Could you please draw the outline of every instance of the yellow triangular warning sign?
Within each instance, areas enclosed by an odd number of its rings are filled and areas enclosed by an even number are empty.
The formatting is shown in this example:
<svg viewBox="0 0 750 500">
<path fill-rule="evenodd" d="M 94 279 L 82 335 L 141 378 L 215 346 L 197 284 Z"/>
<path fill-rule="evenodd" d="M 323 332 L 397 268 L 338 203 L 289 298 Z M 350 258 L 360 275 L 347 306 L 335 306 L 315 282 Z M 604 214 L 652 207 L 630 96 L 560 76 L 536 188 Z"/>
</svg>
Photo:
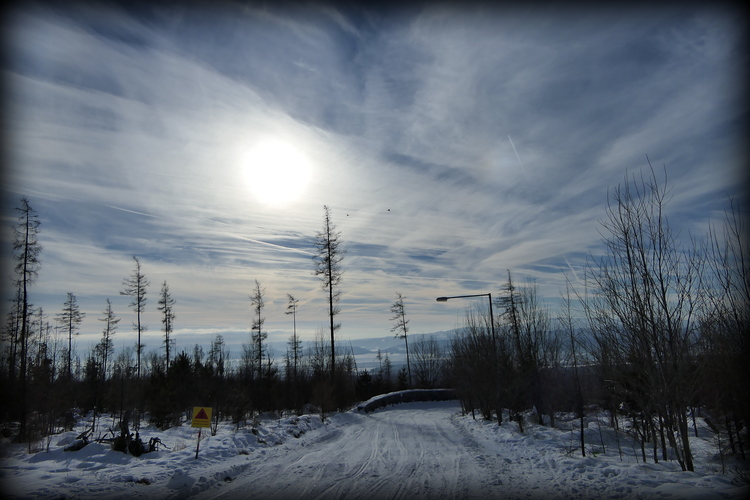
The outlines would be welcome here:
<svg viewBox="0 0 750 500">
<path fill-rule="evenodd" d="M 210 421 L 212 413 L 212 407 L 193 407 L 193 413 L 192 422 L 191 426 L 200 428 L 203 427 L 210 427 Z"/>
</svg>

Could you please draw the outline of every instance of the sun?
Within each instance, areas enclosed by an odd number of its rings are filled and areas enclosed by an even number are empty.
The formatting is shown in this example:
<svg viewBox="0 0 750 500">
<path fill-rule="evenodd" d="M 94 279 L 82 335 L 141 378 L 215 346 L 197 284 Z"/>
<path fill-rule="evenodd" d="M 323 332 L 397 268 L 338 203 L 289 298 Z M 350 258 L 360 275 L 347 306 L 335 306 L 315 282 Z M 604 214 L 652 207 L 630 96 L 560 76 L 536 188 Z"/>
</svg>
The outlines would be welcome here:
<svg viewBox="0 0 750 500">
<path fill-rule="evenodd" d="M 259 143 L 250 149 L 244 162 L 245 178 L 251 192 L 261 203 L 269 205 L 281 205 L 296 201 L 303 193 L 309 181 L 311 168 L 310 164 L 306 157 L 288 143 L 277 140 L 266 140 Z"/>
</svg>

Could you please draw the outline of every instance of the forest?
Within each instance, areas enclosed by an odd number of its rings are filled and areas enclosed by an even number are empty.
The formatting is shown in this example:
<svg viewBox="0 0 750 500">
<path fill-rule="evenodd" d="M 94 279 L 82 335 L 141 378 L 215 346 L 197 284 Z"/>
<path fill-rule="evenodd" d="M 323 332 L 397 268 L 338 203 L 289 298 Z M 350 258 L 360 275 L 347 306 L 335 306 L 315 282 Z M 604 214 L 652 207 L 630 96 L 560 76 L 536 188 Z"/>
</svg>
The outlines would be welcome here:
<svg viewBox="0 0 750 500">
<path fill-rule="evenodd" d="M 108 299 L 97 319 L 102 325 L 102 339 L 87 353 L 76 353 L 72 343 L 84 317 L 74 293 L 67 293 L 62 310 L 51 317 L 32 303 L 42 256 L 40 219 L 25 197 L 19 201 L 14 228 L 12 296 L 5 305 L 0 362 L 0 382 L 5 394 L 0 416 L 3 436 L 29 445 L 29 453 L 49 436 L 72 428 L 77 411 L 108 416 L 102 426 L 115 435 L 138 429 L 144 419 L 164 429 L 188 421 L 193 405 L 213 407 L 213 429 L 221 421 L 243 426 L 264 412 L 289 413 L 340 411 L 375 395 L 408 388 L 450 388 L 455 390 L 464 412 L 503 425 L 517 425 L 522 432 L 527 418 L 552 427 L 559 412 L 575 413 L 581 422 L 580 453 L 585 454 L 583 425 L 586 412 L 607 411 L 615 428 L 624 425 L 639 440 L 643 461 L 677 460 L 684 471 L 694 470 L 689 438 L 698 416 L 728 437 L 727 451 L 744 459 L 748 445 L 750 358 L 750 258 L 741 209 L 731 199 L 722 224 L 711 225 L 706 235 L 679 235 L 670 226 L 667 215 L 671 191 L 653 170 L 626 178 L 610 192 L 600 226 L 604 255 L 590 257 L 581 281 L 569 283 L 561 298 L 562 308 L 554 311 L 539 298 L 537 282 L 518 280 L 506 269 L 507 278 L 490 297 L 491 308 L 474 307 L 455 331 L 447 348 L 431 338 L 409 343 L 409 322 L 403 296 L 397 293 L 391 309 L 394 335 L 406 341 L 407 364 L 395 374 L 387 357 L 378 370 L 358 370 L 353 354 L 336 343 L 344 252 L 328 207 L 324 207 L 323 229 L 316 236 L 313 272 L 318 276 L 327 301 L 329 323 L 306 348 L 294 329 L 281 364 L 272 359 L 265 344 L 264 287 L 256 281 L 252 290 L 253 321 L 239 362 L 230 364 L 223 337 L 216 334 L 206 352 L 200 345 L 176 353 L 172 336 L 175 303 L 166 280 L 161 284 L 157 306 L 162 318 L 162 348 L 143 352 L 141 318 L 150 284 L 138 258 L 118 293 L 129 297 L 138 339 L 134 346 L 115 351 L 114 340 L 120 321 Z M 289 294 L 287 314 L 296 316 L 297 298 Z"/>
</svg>

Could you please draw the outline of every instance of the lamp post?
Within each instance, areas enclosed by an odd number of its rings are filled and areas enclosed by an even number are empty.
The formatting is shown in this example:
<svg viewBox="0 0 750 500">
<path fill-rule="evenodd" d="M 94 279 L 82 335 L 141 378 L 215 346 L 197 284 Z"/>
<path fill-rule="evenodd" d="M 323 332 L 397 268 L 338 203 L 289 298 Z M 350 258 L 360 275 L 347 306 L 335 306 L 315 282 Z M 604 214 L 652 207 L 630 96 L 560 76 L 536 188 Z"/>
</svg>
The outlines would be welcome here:
<svg viewBox="0 0 750 500">
<path fill-rule="evenodd" d="M 446 302 L 450 299 L 465 298 L 480 297 L 487 296 L 489 301 L 490 324 L 492 333 L 493 343 L 496 342 L 496 338 L 494 324 L 494 318 L 492 306 L 492 302 L 491 293 L 485 293 L 481 294 L 476 294 L 456 296 L 447 296 L 437 297 L 437 302 Z"/>
<path fill-rule="evenodd" d="M 498 419 L 498 425 L 500 425 L 502 421 L 502 410 L 500 406 L 500 394 L 499 373 L 497 370 L 497 343 L 494 325 L 494 317 L 492 307 L 492 302 L 491 293 L 485 293 L 481 294 L 475 294 L 456 296 L 443 296 L 436 299 L 439 302 L 446 302 L 450 299 L 480 297 L 487 296 L 489 301 L 490 322 L 492 335 L 493 349 L 492 359 L 493 365 L 493 374 L 495 398 L 495 409 Z"/>
</svg>

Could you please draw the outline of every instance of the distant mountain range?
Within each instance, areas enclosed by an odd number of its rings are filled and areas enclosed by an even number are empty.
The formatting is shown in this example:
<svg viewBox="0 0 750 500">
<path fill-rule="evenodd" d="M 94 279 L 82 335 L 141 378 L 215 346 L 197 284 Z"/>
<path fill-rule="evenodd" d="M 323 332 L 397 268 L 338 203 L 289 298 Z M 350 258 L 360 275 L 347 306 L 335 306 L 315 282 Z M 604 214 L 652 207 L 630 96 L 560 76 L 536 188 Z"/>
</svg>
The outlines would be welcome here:
<svg viewBox="0 0 750 500">
<path fill-rule="evenodd" d="M 365 369 L 369 370 L 378 368 L 380 363 L 377 359 L 378 348 L 383 358 L 387 354 L 395 373 L 406 361 L 406 352 L 405 341 L 394 336 L 357 339 L 336 338 L 336 353 L 352 353 L 355 357 L 359 371 Z M 451 330 L 421 334 L 408 334 L 408 340 L 410 345 L 424 338 L 434 338 L 443 348 L 447 348 L 450 342 L 450 337 L 455 332 Z M 282 362 L 288 346 L 287 342 L 268 342 L 267 345 L 273 358 L 278 362 Z M 303 341 L 303 350 L 307 353 L 307 348 L 313 344 L 309 341 Z"/>
</svg>

